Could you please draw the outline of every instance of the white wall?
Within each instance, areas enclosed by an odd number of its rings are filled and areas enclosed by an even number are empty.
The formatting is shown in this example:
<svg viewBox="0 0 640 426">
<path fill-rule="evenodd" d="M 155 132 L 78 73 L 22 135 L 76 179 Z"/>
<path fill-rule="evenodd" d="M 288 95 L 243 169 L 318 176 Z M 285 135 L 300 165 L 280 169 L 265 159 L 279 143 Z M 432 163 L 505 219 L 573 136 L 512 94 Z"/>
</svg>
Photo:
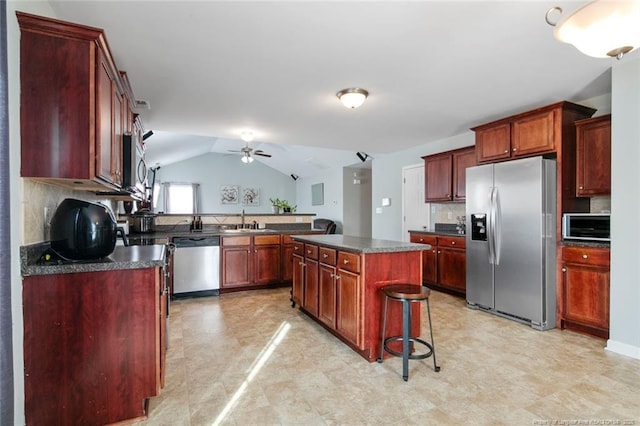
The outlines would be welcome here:
<svg viewBox="0 0 640 426">
<path fill-rule="evenodd" d="M 640 359 L 640 251 L 638 247 L 640 239 L 640 222 L 639 218 L 640 206 L 640 170 L 637 166 L 640 162 L 640 58 L 631 59 L 627 58 L 614 64 L 612 75 L 612 149 L 611 240 L 610 325 L 610 338 L 607 343 L 607 349 Z"/>
<path fill-rule="evenodd" d="M 370 168 L 352 167 L 344 167 L 343 170 L 343 234 L 347 235 L 370 238 L 372 231 L 372 212 L 371 208 L 372 202 L 372 173 Z"/>
<path fill-rule="evenodd" d="M 386 155 L 373 160 L 372 169 L 373 182 L 372 201 L 373 214 L 372 223 L 372 236 L 376 238 L 402 241 L 402 167 L 420 163 L 422 156 L 429 155 L 475 144 L 474 133 L 470 131 L 457 136 Z M 382 202 L 382 198 L 391 198 L 390 206 L 382 207 Z M 383 213 L 376 213 L 376 207 L 381 207 Z"/>
<path fill-rule="evenodd" d="M 165 166 L 156 171 L 156 184 L 162 181 L 200 184 L 200 201 L 199 212 L 204 213 L 239 213 L 244 208 L 247 214 L 256 213 L 272 213 L 270 198 L 286 199 L 292 206 L 297 204 L 296 197 L 296 182 L 290 177 L 257 161 L 250 164 L 243 164 L 238 156 L 210 153 Z M 237 204 L 224 205 L 220 204 L 219 190 L 221 185 L 236 185 L 240 187 L 240 195 L 244 188 L 260 188 L 260 204 L 256 206 L 246 206 L 241 203 Z M 314 213 L 314 210 L 302 209 L 298 206 L 297 213 Z M 162 208 L 161 202 L 156 210 L 161 212 Z"/>
<path fill-rule="evenodd" d="M 297 193 L 298 212 L 304 212 L 315 213 L 317 218 L 323 218 L 330 219 L 336 222 L 337 226 L 336 233 L 342 233 L 343 211 L 343 190 L 342 167 L 330 169 L 319 175 L 311 178 L 301 178 L 297 181 L 297 185 L 296 189 Z M 321 205 L 312 205 L 311 200 L 311 186 L 320 183 L 324 183 L 324 203 Z"/>
</svg>

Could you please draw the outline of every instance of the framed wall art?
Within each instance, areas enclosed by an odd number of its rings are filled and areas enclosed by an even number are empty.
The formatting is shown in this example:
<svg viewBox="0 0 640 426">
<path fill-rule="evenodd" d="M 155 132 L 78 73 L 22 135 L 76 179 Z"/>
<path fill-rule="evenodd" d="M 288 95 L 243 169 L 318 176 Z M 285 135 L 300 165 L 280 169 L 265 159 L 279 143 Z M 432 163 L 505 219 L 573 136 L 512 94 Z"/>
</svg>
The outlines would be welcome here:
<svg viewBox="0 0 640 426">
<path fill-rule="evenodd" d="M 242 204 L 249 206 L 258 206 L 260 203 L 259 188 L 244 188 L 242 191 Z"/>
<path fill-rule="evenodd" d="M 227 204 L 238 204 L 239 200 L 239 186 L 235 185 L 221 185 L 220 188 L 220 203 L 224 205 Z"/>
</svg>

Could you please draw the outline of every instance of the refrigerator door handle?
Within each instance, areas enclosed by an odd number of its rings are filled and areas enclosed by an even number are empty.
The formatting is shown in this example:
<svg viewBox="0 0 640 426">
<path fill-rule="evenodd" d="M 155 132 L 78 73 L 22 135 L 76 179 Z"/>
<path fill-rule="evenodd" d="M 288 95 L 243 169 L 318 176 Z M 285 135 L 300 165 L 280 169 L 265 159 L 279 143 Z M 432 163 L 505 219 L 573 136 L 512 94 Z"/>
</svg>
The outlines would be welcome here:
<svg viewBox="0 0 640 426">
<path fill-rule="evenodd" d="M 495 249 L 494 244 L 495 222 L 495 214 L 494 195 L 495 189 L 493 186 L 490 191 L 489 198 L 489 207 L 487 225 L 487 239 L 489 251 L 489 264 L 495 264 Z"/>
<path fill-rule="evenodd" d="M 495 187 L 493 201 L 494 199 L 494 226 L 493 230 L 494 246 L 494 259 L 495 265 L 499 265 L 500 261 L 501 247 L 501 207 L 500 200 L 499 191 L 497 187 Z"/>
</svg>

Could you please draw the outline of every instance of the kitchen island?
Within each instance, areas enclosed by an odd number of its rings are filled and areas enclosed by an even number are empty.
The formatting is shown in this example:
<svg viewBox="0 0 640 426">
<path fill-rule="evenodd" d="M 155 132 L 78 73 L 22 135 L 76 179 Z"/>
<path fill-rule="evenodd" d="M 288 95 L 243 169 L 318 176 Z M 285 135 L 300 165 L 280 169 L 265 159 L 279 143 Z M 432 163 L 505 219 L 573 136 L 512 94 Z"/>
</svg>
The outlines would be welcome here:
<svg viewBox="0 0 640 426">
<path fill-rule="evenodd" d="M 298 304 L 301 310 L 370 362 L 376 361 L 380 353 L 381 327 L 383 304 L 380 289 L 386 285 L 404 283 L 418 286 L 422 285 L 422 251 L 431 249 L 431 245 L 339 235 L 293 235 L 294 244 L 293 267 L 292 306 Z M 402 316 L 401 303 L 389 303 L 386 337 L 401 334 Z M 412 304 L 412 337 L 420 336 L 420 304 Z"/>
<path fill-rule="evenodd" d="M 149 398 L 158 394 L 164 383 L 167 324 L 167 299 L 165 275 L 166 248 L 162 245 L 119 247 L 109 256 L 102 259 L 76 262 L 38 261 L 49 244 L 44 243 L 20 248 L 23 280 L 25 417 L 27 424 L 110 424 L 145 419 L 148 410 L 147 403 Z"/>
</svg>

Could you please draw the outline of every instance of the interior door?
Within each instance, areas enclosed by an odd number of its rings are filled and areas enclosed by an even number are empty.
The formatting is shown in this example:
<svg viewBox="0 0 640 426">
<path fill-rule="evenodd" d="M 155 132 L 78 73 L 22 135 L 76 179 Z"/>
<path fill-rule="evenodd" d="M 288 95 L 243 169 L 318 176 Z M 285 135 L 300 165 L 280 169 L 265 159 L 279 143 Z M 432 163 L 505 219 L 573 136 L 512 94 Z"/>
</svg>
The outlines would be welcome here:
<svg viewBox="0 0 640 426">
<path fill-rule="evenodd" d="M 420 164 L 403 168 L 403 241 L 410 242 L 409 230 L 420 230 L 429 228 L 430 220 L 429 208 L 430 204 L 424 202 L 424 165 Z"/>
</svg>

